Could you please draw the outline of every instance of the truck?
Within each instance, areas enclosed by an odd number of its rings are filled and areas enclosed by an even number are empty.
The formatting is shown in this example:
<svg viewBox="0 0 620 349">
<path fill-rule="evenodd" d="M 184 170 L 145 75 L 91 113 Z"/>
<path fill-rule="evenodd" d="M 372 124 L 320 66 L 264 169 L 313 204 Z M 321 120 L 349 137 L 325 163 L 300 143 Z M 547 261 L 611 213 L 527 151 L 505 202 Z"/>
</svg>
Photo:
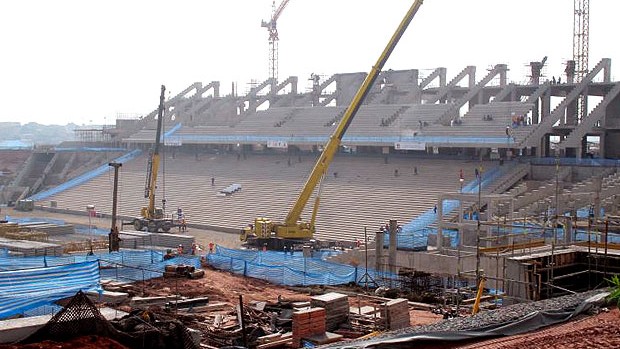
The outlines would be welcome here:
<svg viewBox="0 0 620 349">
<path fill-rule="evenodd" d="M 262 217 L 255 218 L 253 223 L 249 224 L 241 230 L 240 240 L 253 247 L 265 247 L 269 249 L 276 249 L 291 248 L 297 245 L 310 243 L 319 246 L 313 237 L 316 231 L 315 222 L 320 202 L 320 196 L 322 181 L 326 174 L 329 166 L 341 145 L 342 138 L 390 55 L 393 50 L 422 4 L 423 0 L 416 0 L 409 9 L 383 51 L 358 90 L 324 147 L 295 202 L 283 222 L 276 222 L 268 218 Z M 319 188 L 312 209 L 311 217 L 309 221 L 301 219 L 301 214 L 318 185 Z"/>
</svg>

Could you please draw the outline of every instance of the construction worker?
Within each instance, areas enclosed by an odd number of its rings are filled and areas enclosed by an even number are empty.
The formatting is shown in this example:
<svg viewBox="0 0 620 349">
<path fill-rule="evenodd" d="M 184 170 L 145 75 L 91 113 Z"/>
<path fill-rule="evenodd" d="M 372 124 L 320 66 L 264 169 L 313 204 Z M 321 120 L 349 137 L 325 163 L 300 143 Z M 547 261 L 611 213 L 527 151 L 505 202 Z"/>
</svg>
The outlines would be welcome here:
<svg viewBox="0 0 620 349">
<path fill-rule="evenodd" d="M 177 253 L 178 255 L 182 255 L 183 253 L 183 245 L 181 244 L 179 244 L 177 248 Z"/>
<path fill-rule="evenodd" d="M 208 246 L 209 246 L 209 253 L 213 253 L 214 251 L 214 243 L 212 242 L 210 242 Z"/>
</svg>

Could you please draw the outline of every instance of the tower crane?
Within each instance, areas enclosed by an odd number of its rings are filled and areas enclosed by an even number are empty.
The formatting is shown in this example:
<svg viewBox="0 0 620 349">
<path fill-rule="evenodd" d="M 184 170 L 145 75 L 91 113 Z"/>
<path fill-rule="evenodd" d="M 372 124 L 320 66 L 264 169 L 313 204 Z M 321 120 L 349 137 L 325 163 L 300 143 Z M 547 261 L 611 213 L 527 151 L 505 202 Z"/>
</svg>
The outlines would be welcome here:
<svg viewBox="0 0 620 349">
<path fill-rule="evenodd" d="M 261 23 L 261 27 L 267 28 L 269 36 L 268 40 L 269 44 L 269 78 L 271 79 L 272 87 L 277 84 L 278 74 L 278 44 L 279 40 L 277 28 L 277 21 L 278 19 L 289 2 L 289 0 L 283 0 L 276 9 L 276 5 L 275 0 L 273 0 L 272 7 L 272 13 L 271 18 L 268 22 L 264 20 Z"/>
<path fill-rule="evenodd" d="M 589 46 L 589 0 L 574 0 L 574 15 L 573 38 L 573 59 L 575 63 L 576 83 L 581 82 L 582 80 L 588 72 Z M 587 98 L 581 93 L 578 99 L 577 120 L 582 121 L 580 120 L 587 115 Z"/>
<path fill-rule="evenodd" d="M 317 186 L 320 194 L 320 185 L 340 145 L 346 131 L 378 76 L 381 70 L 411 21 L 422 4 L 423 0 L 415 0 L 389 41 L 387 45 L 373 66 L 360 87 L 325 145 L 297 199 L 283 222 L 274 222 L 267 218 L 261 217 L 255 218 L 253 223 L 242 229 L 240 239 L 251 245 L 260 246 L 267 246 L 273 249 L 279 249 L 285 246 L 300 242 L 304 243 L 313 239 L 315 228 L 315 222 L 321 195 L 316 195 L 312 210 L 310 221 L 302 220 L 301 214 Z"/>
</svg>

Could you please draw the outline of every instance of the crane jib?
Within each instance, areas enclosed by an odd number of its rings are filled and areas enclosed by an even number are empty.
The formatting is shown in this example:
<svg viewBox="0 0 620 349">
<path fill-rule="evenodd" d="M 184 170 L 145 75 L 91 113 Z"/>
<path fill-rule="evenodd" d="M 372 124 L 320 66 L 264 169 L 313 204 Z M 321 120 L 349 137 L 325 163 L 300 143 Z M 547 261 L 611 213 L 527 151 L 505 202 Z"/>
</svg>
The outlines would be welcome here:
<svg viewBox="0 0 620 349">
<path fill-rule="evenodd" d="M 315 165 L 299 195 L 293 206 L 285 219 L 285 226 L 290 227 L 297 225 L 300 220 L 301 214 L 316 187 L 320 182 L 336 152 L 345 133 L 350 124 L 380 72 L 413 18 L 422 4 L 424 0 L 415 0 L 402 20 L 375 64 L 371 69 L 346 110 L 342 118 L 336 127 L 324 148 L 321 156 Z M 314 205 L 314 210 L 318 209 L 318 205 Z M 317 214 L 313 211 L 312 215 L 313 217 Z"/>
</svg>

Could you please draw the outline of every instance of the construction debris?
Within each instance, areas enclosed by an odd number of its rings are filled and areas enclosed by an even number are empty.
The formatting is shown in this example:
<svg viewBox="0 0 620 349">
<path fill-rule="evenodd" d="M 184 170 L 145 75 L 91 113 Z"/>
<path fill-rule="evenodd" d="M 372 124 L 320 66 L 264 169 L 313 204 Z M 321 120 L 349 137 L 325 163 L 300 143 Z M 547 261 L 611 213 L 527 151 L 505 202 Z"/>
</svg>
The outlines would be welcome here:
<svg viewBox="0 0 620 349">
<path fill-rule="evenodd" d="M 192 279 L 202 278 L 205 273 L 203 269 L 197 269 L 193 266 L 189 265 L 167 265 L 163 274 L 164 278 L 185 277 Z"/>
<path fill-rule="evenodd" d="M 311 297 L 310 303 L 312 307 L 319 307 L 325 309 L 326 317 L 326 330 L 332 331 L 338 328 L 343 323 L 347 322 L 349 318 L 349 305 L 348 296 L 338 293 L 332 292 L 327 294 Z"/>
</svg>

